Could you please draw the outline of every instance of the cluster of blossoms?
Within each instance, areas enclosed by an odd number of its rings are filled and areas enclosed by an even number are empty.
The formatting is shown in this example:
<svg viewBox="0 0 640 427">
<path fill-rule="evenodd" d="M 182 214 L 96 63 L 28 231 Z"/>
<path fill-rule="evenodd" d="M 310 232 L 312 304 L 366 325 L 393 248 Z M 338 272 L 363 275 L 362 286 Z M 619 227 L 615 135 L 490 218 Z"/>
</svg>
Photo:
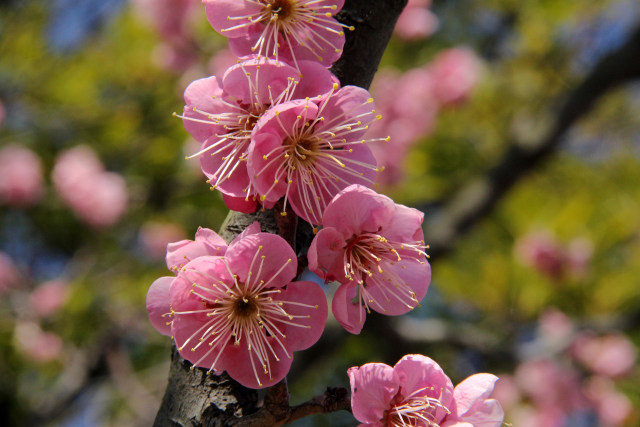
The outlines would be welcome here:
<svg viewBox="0 0 640 427">
<path fill-rule="evenodd" d="M 637 358 L 637 350 L 632 342 L 620 333 L 598 334 L 590 330 L 578 330 L 565 314 L 551 308 L 540 317 L 534 339 L 526 342 L 519 352 L 524 358 L 517 367 L 514 375 L 503 374 L 496 385 L 494 397 L 500 401 L 515 425 L 527 427 L 541 426 L 562 427 L 568 425 L 599 425 L 612 427 L 626 425 L 633 416 L 633 403 L 618 388 L 616 383 L 633 377 Z M 586 424 L 577 420 L 592 420 Z"/>
<path fill-rule="evenodd" d="M 290 210 L 313 226 L 316 234 L 307 253 L 309 269 L 326 282 L 339 283 L 331 303 L 334 316 L 349 333 L 359 334 L 371 309 L 385 315 L 401 315 L 417 307 L 427 291 L 431 276 L 422 229 L 423 214 L 370 190 L 380 169 L 367 143 L 374 140 L 388 141 L 389 137 L 366 138 L 370 124 L 382 119 L 366 89 L 341 85 L 327 69 L 340 55 L 345 41 L 344 26 L 333 17 L 343 7 L 343 0 L 204 0 L 207 16 L 215 30 L 229 38 L 231 51 L 240 58 L 223 73 L 191 82 L 185 92 L 184 127 L 202 146 L 191 158 L 198 158 L 212 190 L 220 191 L 228 208 L 247 213 L 278 206 L 277 215 L 286 216 Z M 152 325 L 161 333 L 172 337 L 182 357 L 215 374 L 226 373 L 246 387 L 259 388 L 272 385 L 287 376 L 295 351 L 307 349 L 320 338 L 329 311 L 323 287 L 313 282 L 295 280 L 298 258 L 283 237 L 262 232 L 255 222 L 228 244 L 212 230 L 199 228 L 194 241 L 184 240 L 167 245 L 166 263 L 174 275 L 156 280 L 147 293 L 147 307 Z M 372 388 L 389 380 L 396 384 L 385 389 L 391 396 L 375 408 L 376 420 L 365 417 L 364 422 L 380 422 L 385 417 L 384 425 L 449 425 L 502 419 L 499 405 L 488 397 L 496 377 L 486 374 L 468 380 L 454 390 L 451 382 L 434 362 L 423 356 L 408 356 L 389 372 L 374 368 L 390 378 L 373 379 L 368 366 L 348 372 L 353 382 L 370 381 Z M 354 413 L 360 414 L 364 404 L 353 388 Z M 420 375 L 409 382 L 406 375 Z"/>
<path fill-rule="evenodd" d="M 383 71 L 377 75 L 372 88 L 382 118 L 371 127 L 371 135 L 374 139 L 388 134 L 393 135 L 393 144 L 389 144 L 374 142 L 371 146 L 376 159 L 385 161 L 385 171 L 378 176 L 378 182 L 388 185 L 394 185 L 403 178 L 405 160 L 410 149 L 419 141 L 433 131 L 438 116 L 443 109 L 458 106 L 466 100 L 478 81 L 480 72 L 480 61 L 470 49 L 458 47 L 445 50 L 436 55 L 430 63 L 410 70 L 402 74 L 392 71 Z"/>
<path fill-rule="evenodd" d="M 113 172 L 107 172 L 95 152 L 87 146 L 77 146 L 59 154 L 52 172 L 53 186 L 61 198 L 82 221 L 95 228 L 109 227 L 117 222 L 127 209 L 127 195 L 126 184 L 122 176 Z M 45 192 L 42 162 L 36 153 L 20 144 L 12 143 L 0 148 L 0 203 L 21 208 L 32 206 L 41 201 Z"/>
</svg>

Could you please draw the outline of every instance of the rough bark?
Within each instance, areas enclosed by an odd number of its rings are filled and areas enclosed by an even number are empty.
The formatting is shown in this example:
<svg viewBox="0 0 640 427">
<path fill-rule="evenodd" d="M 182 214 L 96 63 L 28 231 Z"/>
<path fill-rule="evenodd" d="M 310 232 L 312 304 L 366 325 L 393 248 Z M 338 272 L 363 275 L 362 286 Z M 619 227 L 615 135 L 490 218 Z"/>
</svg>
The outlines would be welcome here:
<svg viewBox="0 0 640 427">
<path fill-rule="evenodd" d="M 258 393 L 254 390 L 244 388 L 226 375 L 218 376 L 206 374 L 206 370 L 198 368 L 191 369 L 191 364 L 182 359 L 174 346 L 167 389 L 154 423 L 155 427 L 195 426 L 279 426 L 308 415 L 331 412 L 342 409 L 349 409 L 348 393 L 345 389 L 328 388 L 324 394 L 295 407 L 289 406 L 288 392 L 285 380 L 268 390 L 262 406 L 258 409 Z M 343 55 L 332 69 L 343 85 L 355 85 L 368 88 L 373 78 L 398 16 L 408 0 L 346 0 L 344 8 L 337 16 L 338 20 L 346 25 L 355 27 L 354 31 L 345 30 L 346 42 Z M 305 256 L 312 237 L 311 227 L 303 221 L 275 215 L 273 209 L 250 214 L 230 212 L 219 233 L 225 240 L 229 241 L 256 220 L 260 223 L 262 231 L 282 235 L 293 247 L 302 262 Z"/>
</svg>

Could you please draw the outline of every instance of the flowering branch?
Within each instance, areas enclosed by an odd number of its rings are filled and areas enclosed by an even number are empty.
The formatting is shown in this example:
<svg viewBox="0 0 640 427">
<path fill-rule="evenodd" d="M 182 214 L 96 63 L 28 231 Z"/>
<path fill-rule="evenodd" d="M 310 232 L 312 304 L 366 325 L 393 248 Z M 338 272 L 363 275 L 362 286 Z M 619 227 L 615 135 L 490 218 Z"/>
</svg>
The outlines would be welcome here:
<svg viewBox="0 0 640 427">
<path fill-rule="evenodd" d="M 326 393 L 298 406 L 290 407 L 288 403 L 288 391 L 284 380 L 268 390 L 263 407 L 256 411 L 258 400 L 257 391 L 243 387 L 224 373 L 220 376 L 208 375 L 205 369 L 192 367 L 191 363 L 185 362 L 174 347 L 169 377 L 169 383 L 155 421 L 154 426 L 243 425 L 276 426 L 313 414 L 330 412 L 350 408 L 347 390 L 329 388 Z M 347 36 L 343 56 L 331 69 L 343 85 L 355 85 L 366 88 L 371 83 L 398 16 L 408 0 L 347 0 L 337 19 L 348 27 L 353 26 L 354 31 L 346 31 Z M 259 222 L 262 231 L 283 236 L 294 248 L 297 256 L 306 254 L 311 240 L 310 227 L 298 227 L 299 221 L 283 220 L 277 210 L 268 209 L 252 214 L 230 212 L 220 231 L 220 236 L 229 242 L 255 221 Z"/>
</svg>

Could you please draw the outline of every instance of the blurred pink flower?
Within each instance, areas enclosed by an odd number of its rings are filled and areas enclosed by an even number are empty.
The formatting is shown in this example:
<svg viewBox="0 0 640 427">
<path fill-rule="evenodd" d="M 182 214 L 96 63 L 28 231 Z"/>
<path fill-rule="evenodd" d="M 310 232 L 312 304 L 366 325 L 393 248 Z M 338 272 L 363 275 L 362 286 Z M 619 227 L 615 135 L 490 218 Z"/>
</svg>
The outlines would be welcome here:
<svg viewBox="0 0 640 427">
<path fill-rule="evenodd" d="M 415 40 L 425 38 L 431 35 L 438 29 L 438 18 L 428 9 L 432 0 L 409 0 L 405 8 L 398 18 L 394 31 L 395 34 L 405 40 Z"/>
<path fill-rule="evenodd" d="M 544 232 L 534 232 L 524 236 L 517 241 L 514 248 L 515 254 L 523 264 L 536 269 L 542 273 L 552 278 L 557 279 L 562 276 L 564 267 L 564 254 L 562 249 L 550 233 Z"/>
<path fill-rule="evenodd" d="M 322 96 L 311 99 L 289 101 L 270 108 L 260 119 L 254 129 L 248 155 L 247 168 L 253 184 L 262 201 L 272 204 L 284 196 L 283 215 L 288 203 L 299 217 L 314 225 L 321 224 L 323 212 L 330 201 L 338 192 L 351 184 L 373 185 L 377 167 L 371 151 L 364 143 L 364 137 L 370 123 L 376 120 L 375 106 L 369 92 L 356 86 L 346 86 L 339 89 L 336 82 L 333 89 Z"/>
<path fill-rule="evenodd" d="M 469 95 L 471 91 L 476 85 L 480 76 L 480 63 L 478 58 L 472 50 L 467 48 L 458 47 L 441 51 L 433 60 L 428 69 L 431 74 L 434 81 L 433 93 L 442 105 L 446 105 L 458 103 L 464 101 Z"/>
<path fill-rule="evenodd" d="M 208 70 L 210 75 L 219 76 L 224 76 L 226 70 L 230 68 L 234 65 L 238 63 L 239 58 L 235 55 L 227 48 L 222 48 L 217 51 L 211 58 L 208 64 Z"/>
<path fill-rule="evenodd" d="M 265 233 L 254 233 L 232 241 L 224 257 L 201 256 L 186 264 L 170 284 L 167 278 L 154 282 L 154 289 L 146 303 L 151 306 L 152 322 L 162 332 L 164 319 L 157 317 L 162 310 L 162 296 L 168 289 L 172 320 L 171 331 L 180 354 L 195 365 L 219 374 L 223 371 L 246 387 L 259 388 L 272 385 L 284 378 L 290 369 L 294 351 L 308 348 L 318 340 L 323 330 L 327 315 L 326 297 L 319 285 L 306 281 L 291 282 L 297 272 L 297 258 L 288 243 L 281 236 Z"/>
<path fill-rule="evenodd" d="M 57 279 L 40 284 L 29 296 L 29 308 L 37 317 L 48 317 L 56 313 L 63 305 L 66 301 L 69 295 L 69 290 L 67 282 L 61 279 Z"/>
<path fill-rule="evenodd" d="M 439 105 L 432 92 L 432 86 L 433 80 L 429 72 L 424 68 L 417 68 L 401 75 L 390 72 L 379 73 L 374 81 L 372 89 L 373 96 L 377 101 L 377 112 L 381 114 L 381 119 L 371 124 L 370 136 L 379 138 L 379 142 L 373 142 L 370 146 L 379 164 L 384 167 L 377 176 L 377 182 L 388 185 L 395 184 L 404 177 L 405 159 L 410 149 L 420 138 L 425 136 L 432 131 L 439 109 Z M 392 135 L 389 141 L 384 141 L 387 135 Z"/>
<path fill-rule="evenodd" d="M 43 193 L 42 172 L 41 162 L 38 156 L 32 151 L 21 145 L 15 144 L 10 144 L 0 149 L 0 203 L 21 207 L 25 206 L 32 205 L 39 201 Z"/>
<path fill-rule="evenodd" d="M 59 155 L 52 173 L 53 184 L 60 196 L 81 220 L 94 227 L 99 228 L 109 227 L 119 220 L 126 210 L 127 206 L 127 200 L 126 183 L 120 175 L 110 172 L 105 172 L 101 163 L 96 154 L 88 146 L 77 146 Z"/>
<path fill-rule="evenodd" d="M 618 333 L 606 335 L 598 337 L 587 332 L 582 334 L 576 338 L 572 345 L 572 354 L 576 359 L 593 372 L 597 374 L 612 378 L 618 378 L 629 374 L 634 367 L 637 359 L 637 351 L 634 345 L 628 338 L 623 335 Z"/>
<path fill-rule="evenodd" d="M 309 60 L 318 61 L 327 68 L 340 57 L 345 40 L 343 26 L 334 17 L 342 8 L 345 0 L 204 0 L 207 16 L 213 28 L 219 33 L 229 38 L 230 49 L 239 57 L 255 54 L 260 58 L 267 57 L 288 61 L 296 67 L 300 60 Z"/>
<path fill-rule="evenodd" d="M 406 355 L 393 368 L 383 363 L 369 363 L 359 367 L 353 367 L 348 370 L 351 387 L 351 403 L 354 417 L 364 425 L 373 427 L 428 426 L 458 427 L 469 426 L 499 427 L 503 422 L 504 414 L 500 404 L 494 399 L 489 398 L 497 378 L 490 374 L 476 374 L 466 379 L 454 388 L 452 382 L 435 361 L 422 355 Z"/>
<path fill-rule="evenodd" d="M 422 227 L 423 214 L 415 209 L 394 203 L 392 199 L 359 185 L 351 185 L 336 195 L 327 207 L 322 218 L 323 229 L 319 231 L 312 242 L 308 252 L 309 268 L 327 282 L 336 280 L 341 283 L 333 298 L 332 307 L 334 316 L 347 331 L 356 334 L 361 332 L 367 313 L 371 309 L 386 315 L 401 315 L 415 308 L 426 294 L 431 279 L 431 270 L 426 258 Z"/>
<path fill-rule="evenodd" d="M 585 406 L 584 397 L 580 391 L 580 384 L 579 380 L 573 372 L 559 365 L 554 361 L 546 359 L 537 359 L 523 362 L 517 368 L 515 374 L 516 382 L 523 393 L 527 395 L 536 406 L 543 407 L 559 406 L 567 413 Z"/>
<path fill-rule="evenodd" d="M 4 293 L 12 287 L 18 284 L 20 279 L 18 271 L 13 260 L 6 254 L 0 251 L 0 295 Z"/>
<path fill-rule="evenodd" d="M 627 396 L 617 390 L 610 379 L 601 377 L 591 377 L 588 381 L 585 387 L 585 392 L 593 407 L 598 415 L 601 427 L 616 427 L 624 425 L 630 418 L 633 412 L 633 404 Z"/>
<path fill-rule="evenodd" d="M 139 241 L 145 253 L 151 258 L 155 260 L 160 260 L 164 258 L 166 254 L 168 244 L 181 239 L 185 237 L 185 232 L 179 224 L 158 222 L 154 221 L 146 221 L 141 227 L 138 234 Z"/>
<path fill-rule="evenodd" d="M 508 374 L 501 374 L 498 381 L 496 383 L 493 392 L 491 396 L 500 402 L 502 408 L 507 412 L 512 408 L 520 401 L 521 397 L 520 389 L 519 388 L 514 377 Z"/>
<path fill-rule="evenodd" d="M 553 404 L 540 407 L 527 405 L 525 406 L 520 406 L 511 411 L 511 425 L 519 427 L 568 427 L 566 423 L 567 419 L 567 413 L 559 406 Z"/>
<path fill-rule="evenodd" d="M 17 349 L 26 356 L 34 361 L 42 363 L 48 362 L 57 359 L 61 356 L 63 348 L 63 341 L 58 335 L 51 333 L 42 331 L 38 324 L 30 322 L 25 322 L 19 321 L 16 325 L 14 335 L 14 341 Z"/>
<path fill-rule="evenodd" d="M 549 308 L 543 312 L 538 321 L 538 332 L 544 341 L 557 348 L 564 348 L 570 343 L 574 333 L 574 328 L 573 323 L 567 315 L 560 311 L 554 308 Z"/>
</svg>

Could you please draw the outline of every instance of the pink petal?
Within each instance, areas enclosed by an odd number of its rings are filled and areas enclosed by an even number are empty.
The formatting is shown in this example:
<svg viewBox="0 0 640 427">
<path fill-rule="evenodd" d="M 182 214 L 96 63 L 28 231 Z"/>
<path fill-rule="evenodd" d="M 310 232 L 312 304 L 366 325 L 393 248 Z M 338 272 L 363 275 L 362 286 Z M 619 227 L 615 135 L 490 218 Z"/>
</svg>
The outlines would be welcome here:
<svg viewBox="0 0 640 427">
<path fill-rule="evenodd" d="M 206 329 L 206 325 L 205 320 L 198 316 L 184 315 L 175 317 L 172 324 L 172 331 L 176 345 L 181 356 L 196 366 L 211 370 L 218 375 L 222 373 L 225 369 L 224 362 L 224 355 L 219 357 L 219 355 L 223 350 L 220 345 L 210 346 L 206 343 L 196 346 L 200 343 L 198 338 L 202 332 Z M 213 321 L 210 319 L 206 319 L 206 321 Z"/>
<path fill-rule="evenodd" d="M 270 104 L 272 99 L 276 99 L 289 85 L 289 79 L 294 79 L 299 80 L 297 70 L 290 66 L 278 61 L 263 58 L 259 60 L 255 59 L 248 60 L 233 66 L 227 70 L 223 78 L 223 86 L 226 93 L 245 104 L 252 104 L 256 102 L 260 104 Z"/>
<path fill-rule="evenodd" d="M 152 283 L 148 291 L 146 298 L 146 308 L 149 314 L 149 318 L 151 323 L 156 330 L 163 335 L 171 336 L 171 326 L 170 324 L 171 318 L 165 315 L 170 313 L 171 310 L 169 300 L 169 291 L 172 283 L 175 279 L 175 277 L 161 277 Z"/>
<path fill-rule="evenodd" d="M 399 380 L 392 367 L 382 363 L 369 363 L 359 367 L 350 367 L 347 372 L 350 380 L 351 388 L 351 404 L 354 417 L 359 421 L 365 423 L 377 423 L 384 418 L 385 412 L 391 409 L 391 402 L 399 390 Z"/>
<path fill-rule="evenodd" d="M 400 295 L 404 295 L 397 290 L 395 284 L 390 284 L 385 278 L 386 273 L 391 277 L 398 278 L 403 282 L 407 284 L 415 294 L 417 300 L 421 301 L 426 294 L 430 282 L 431 274 L 429 263 L 421 264 L 417 261 L 409 260 L 404 260 L 393 265 L 389 263 L 384 263 L 383 268 L 384 274 L 374 273 L 373 278 L 382 279 L 373 281 L 366 278 L 366 283 L 370 285 L 367 289 L 375 301 L 381 305 L 382 309 L 376 304 L 371 304 L 370 307 L 380 313 L 387 315 L 402 315 L 412 310 L 416 306 L 415 302 Z M 394 293 L 401 296 L 397 299 L 391 295 Z"/>
<path fill-rule="evenodd" d="M 344 284 L 349 280 L 345 278 L 344 267 L 344 250 L 346 243 L 342 234 L 332 227 L 323 227 L 314 238 L 309 248 L 307 256 L 309 263 L 309 269 L 327 282 L 337 280 Z"/>
<path fill-rule="evenodd" d="M 434 398 L 438 398 L 444 407 L 449 408 L 452 401 L 454 388 L 452 382 L 437 363 L 431 359 L 422 355 L 417 354 L 413 355 L 405 355 L 394 367 L 394 372 L 398 375 L 399 383 L 405 397 L 418 390 L 425 389 L 422 394 Z M 438 408 L 435 412 L 436 423 L 442 421 L 447 413 L 444 408 Z"/>
<path fill-rule="evenodd" d="M 335 83 L 339 83 L 338 79 L 323 65 L 315 61 L 299 61 L 298 64 L 299 70 L 302 75 L 298 85 L 296 85 L 294 93 L 294 99 L 297 98 L 313 97 L 324 94 L 330 91 Z"/>
<path fill-rule="evenodd" d="M 247 23 L 249 19 L 241 20 L 227 18 L 232 17 L 237 17 L 241 16 L 252 15 L 259 12 L 263 7 L 258 4 L 244 0 L 204 0 L 207 17 L 210 23 L 215 30 L 226 37 L 233 38 L 248 34 L 250 30 L 259 24 L 229 30 L 229 28 L 234 27 L 242 23 Z"/>
<path fill-rule="evenodd" d="M 236 141 L 228 138 L 224 144 L 219 147 L 211 150 L 211 152 L 205 152 L 199 156 L 202 170 L 209 180 L 212 185 L 223 193 L 236 198 L 246 198 L 246 191 L 249 186 L 250 181 L 247 172 L 246 162 L 237 160 L 237 157 L 234 165 L 228 167 L 228 169 L 221 168 L 226 161 L 228 157 L 236 147 Z M 221 141 L 216 135 L 206 140 L 202 147 L 203 149 Z M 223 180 L 219 184 L 215 184 L 220 177 L 220 171 L 222 171 Z M 231 168 L 235 169 L 230 173 Z M 215 151 L 215 155 L 210 154 Z M 245 142 L 245 146 L 249 145 Z"/>
<path fill-rule="evenodd" d="M 183 119 L 183 123 L 186 130 L 199 142 L 203 142 L 217 133 L 226 133 L 223 127 L 212 123 L 202 123 L 195 120 L 203 120 L 208 121 L 206 113 L 213 114 L 223 113 L 226 108 L 216 98 L 221 97 L 223 92 L 216 76 L 196 80 L 189 85 L 185 91 L 184 97 L 185 101 L 184 114 L 187 118 Z M 200 112 L 195 112 L 193 108 L 197 108 Z M 189 120 L 190 117 L 194 120 Z"/>
<path fill-rule="evenodd" d="M 326 209 L 323 216 L 323 226 L 328 227 L 333 227 L 341 231 L 345 238 L 349 238 L 353 235 L 358 235 L 365 231 L 376 232 L 391 220 L 395 210 L 393 201 L 387 197 L 379 194 L 361 185 L 351 185 L 336 195 Z"/>
<path fill-rule="evenodd" d="M 318 103 L 324 106 L 322 115 L 328 118 L 327 120 L 317 125 L 318 132 L 322 131 L 335 125 L 336 121 L 329 118 L 340 117 L 354 118 L 354 121 L 360 121 L 363 127 L 373 122 L 376 118 L 375 109 L 375 104 L 371 101 L 371 94 L 365 89 L 355 86 L 344 86 L 337 91 L 327 95 Z M 361 140 L 367 129 L 362 128 L 357 130 L 353 129 L 346 137 L 351 141 Z"/>
<path fill-rule="evenodd" d="M 264 286 L 279 288 L 287 284 L 295 277 L 297 270 L 297 257 L 288 243 L 280 236 L 267 233 L 256 233 L 236 241 L 228 248 L 225 258 L 232 272 L 238 275 L 238 280 L 246 283 L 249 271 L 253 272 L 252 281 L 264 280 Z"/>
<path fill-rule="evenodd" d="M 326 321 L 328 313 L 328 308 L 325 294 L 321 287 L 314 282 L 306 281 L 300 281 L 287 284 L 285 291 L 276 298 L 284 303 L 283 308 L 290 316 L 302 316 L 291 321 L 303 327 L 285 324 L 284 332 L 286 336 L 286 342 L 291 351 L 297 351 L 306 349 L 316 343 L 322 334 Z M 305 304 L 312 307 L 305 307 L 297 304 Z"/>
<path fill-rule="evenodd" d="M 226 242 L 212 230 L 200 227 L 196 233 L 195 241 L 185 240 L 168 244 L 167 249 L 166 263 L 169 270 L 174 271 L 180 268 L 190 261 L 201 256 L 220 256 L 224 255 L 227 247 Z"/>
<path fill-rule="evenodd" d="M 404 206 L 405 205 L 395 204 L 395 211 L 388 225 L 384 227 L 381 234 L 390 240 L 401 241 L 423 241 L 424 236 L 423 234 L 422 225 L 424 214 L 416 209 Z"/>
<path fill-rule="evenodd" d="M 453 396 L 455 403 L 455 410 L 448 418 L 470 423 L 472 425 L 479 425 L 491 427 L 498 427 L 502 425 L 504 418 L 504 413 L 500 405 L 497 400 L 489 398 L 499 377 L 489 374 L 484 373 L 470 376 L 455 387 Z"/>
<path fill-rule="evenodd" d="M 253 195 L 247 201 L 246 197 L 235 197 L 222 193 L 222 196 L 226 206 L 231 210 L 249 214 L 256 212 L 258 208 L 258 204 Z"/>
<path fill-rule="evenodd" d="M 232 345 L 228 345 L 224 350 L 223 356 L 225 369 L 230 376 L 244 386 L 256 389 L 264 387 L 269 387 L 274 385 L 285 377 L 290 369 L 293 358 L 291 351 L 287 352 L 277 343 L 273 337 L 269 337 L 268 339 L 272 348 L 275 353 L 269 352 L 269 364 L 270 368 L 269 373 L 265 374 L 263 367 L 256 357 L 255 353 L 248 351 L 244 344 L 238 346 Z"/>
<path fill-rule="evenodd" d="M 259 221 L 255 221 L 247 227 L 238 235 L 234 238 L 230 244 L 231 245 L 235 244 L 238 241 L 250 235 L 256 234 L 261 232 L 261 229 Z"/>
<path fill-rule="evenodd" d="M 337 321 L 342 325 L 344 329 L 353 334 L 358 334 L 361 332 L 366 316 L 365 308 L 361 306 L 358 302 L 352 302 L 357 295 L 357 284 L 351 281 L 350 283 L 339 286 L 334 295 L 332 302 L 332 312 Z"/>
</svg>

